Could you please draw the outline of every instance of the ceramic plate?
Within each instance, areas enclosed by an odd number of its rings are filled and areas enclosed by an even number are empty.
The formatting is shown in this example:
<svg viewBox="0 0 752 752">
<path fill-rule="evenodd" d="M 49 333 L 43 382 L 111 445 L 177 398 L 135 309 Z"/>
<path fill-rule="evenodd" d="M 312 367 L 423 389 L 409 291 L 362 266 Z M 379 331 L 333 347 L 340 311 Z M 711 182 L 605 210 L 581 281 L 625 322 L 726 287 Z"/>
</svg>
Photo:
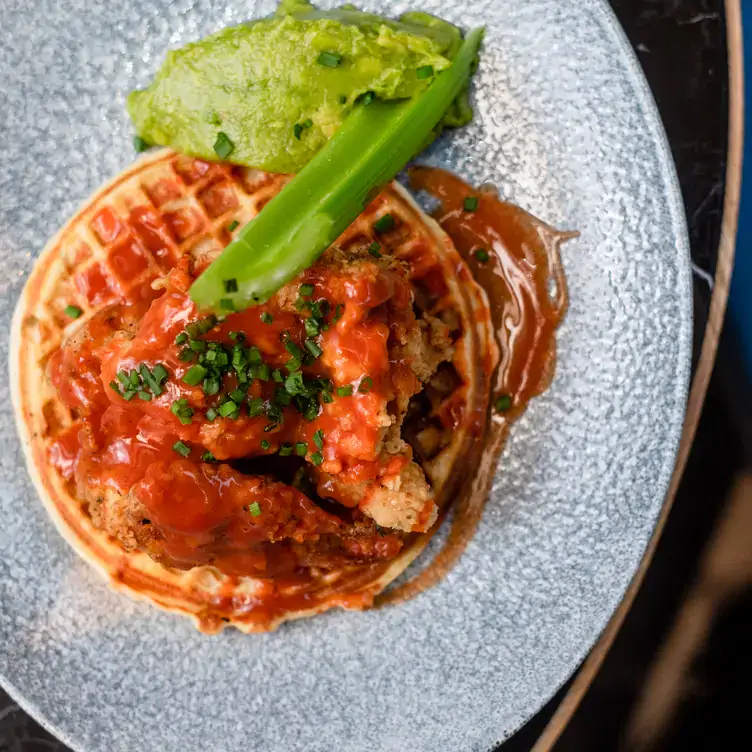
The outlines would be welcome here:
<svg viewBox="0 0 752 752">
<path fill-rule="evenodd" d="M 285 626 L 274 634 L 201 636 L 189 622 L 115 593 L 68 548 L 47 517 L 26 474 L 12 416 L 7 378 L 0 388 L 0 677 L 20 703 L 77 751 L 340 750 L 489 750 L 531 716 L 575 669 L 602 630 L 638 565 L 667 489 L 682 425 L 689 369 L 691 318 L 689 259 L 681 199 L 661 124 L 644 77 L 611 11 L 602 0 L 414 0 L 410 3 L 367 0 L 361 7 L 394 15 L 410 8 L 425 9 L 467 27 L 485 23 L 488 32 L 474 94 L 477 117 L 471 126 L 441 139 L 421 161 L 447 166 L 474 184 L 493 182 L 504 197 L 561 229 L 580 229 L 581 237 L 563 247 L 572 305 L 559 335 L 559 360 L 555 382 L 516 425 L 501 459 L 482 525 L 459 564 L 441 584 L 400 607 L 361 613 L 334 612 Z M 132 161 L 131 133 L 123 102 L 128 91 L 147 82 L 168 49 L 274 8 L 272 3 L 249 0 L 37 0 L 5 0 L 0 7 L 0 72 L 2 83 L 0 178 L 0 347 L 6 360 L 11 312 L 35 257 L 48 239 L 93 190 Z"/>
</svg>

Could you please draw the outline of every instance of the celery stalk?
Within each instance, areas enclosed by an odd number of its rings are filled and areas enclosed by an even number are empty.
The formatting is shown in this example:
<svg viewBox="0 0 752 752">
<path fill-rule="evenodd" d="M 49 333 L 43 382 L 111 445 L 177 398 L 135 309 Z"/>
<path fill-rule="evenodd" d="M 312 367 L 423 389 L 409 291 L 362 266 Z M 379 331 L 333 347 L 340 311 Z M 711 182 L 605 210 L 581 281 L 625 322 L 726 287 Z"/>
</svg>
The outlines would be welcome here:
<svg viewBox="0 0 752 752">
<path fill-rule="evenodd" d="M 264 301 L 314 262 L 362 211 L 377 188 L 389 182 L 419 150 L 469 78 L 483 34 L 483 29 L 475 29 L 468 34 L 450 67 L 438 75 L 432 85 L 416 98 L 395 102 L 376 102 L 355 108 L 334 136 L 304 168 L 237 236 L 191 287 L 190 295 L 200 309 L 223 313 L 246 308 Z M 233 279 L 237 284 L 237 291 L 227 293 L 224 281 Z"/>
</svg>

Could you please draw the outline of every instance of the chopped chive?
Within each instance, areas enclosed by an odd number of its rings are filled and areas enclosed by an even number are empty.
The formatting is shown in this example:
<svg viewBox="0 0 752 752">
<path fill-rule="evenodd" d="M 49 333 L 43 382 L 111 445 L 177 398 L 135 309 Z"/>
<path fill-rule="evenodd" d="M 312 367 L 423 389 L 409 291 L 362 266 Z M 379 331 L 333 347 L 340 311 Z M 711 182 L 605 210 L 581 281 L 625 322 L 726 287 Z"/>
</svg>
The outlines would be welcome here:
<svg viewBox="0 0 752 752">
<path fill-rule="evenodd" d="M 271 314 L 265 311 L 261 314 L 260 318 L 261 322 L 267 324 L 271 324 L 273 320 L 273 318 Z"/>
<path fill-rule="evenodd" d="M 323 462 L 323 456 L 320 452 L 316 452 L 311 455 L 310 459 L 312 463 L 316 466 L 320 466 Z"/>
<path fill-rule="evenodd" d="M 189 336 L 189 337 L 194 338 L 201 336 L 201 328 L 199 322 L 193 322 L 185 327 L 185 330 Z"/>
<path fill-rule="evenodd" d="M 506 395 L 500 395 L 495 401 L 494 406 L 497 412 L 504 412 L 510 409 L 512 405 L 512 400 L 510 396 Z"/>
<path fill-rule="evenodd" d="M 130 383 L 129 375 L 125 371 L 121 370 L 117 374 L 118 379 L 124 386 L 129 387 Z"/>
<path fill-rule="evenodd" d="M 300 141 L 303 130 L 311 128 L 314 122 L 309 118 L 301 123 L 296 123 L 293 129 L 295 138 Z"/>
<path fill-rule="evenodd" d="M 186 457 L 190 454 L 191 450 L 186 444 L 181 441 L 177 441 L 173 446 L 173 450 L 184 457 Z"/>
<path fill-rule="evenodd" d="M 131 386 L 136 387 L 140 386 L 141 382 L 141 379 L 137 371 L 134 369 L 129 372 L 129 379 Z"/>
<path fill-rule="evenodd" d="M 292 340 L 288 339 L 285 343 L 285 349 L 295 358 L 301 359 L 303 353 L 300 347 Z"/>
<path fill-rule="evenodd" d="M 370 90 L 360 95 L 356 98 L 355 102 L 367 106 L 373 103 L 376 98 L 376 93 Z"/>
<path fill-rule="evenodd" d="M 313 358 L 317 358 L 322 355 L 323 351 L 317 343 L 311 339 L 306 339 L 304 342 L 306 348 L 312 356 Z"/>
<path fill-rule="evenodd" d="M 308 403 L 303 412 L 303 417 L 309 422 L 314 420 L 318 417 L 319 413 L 319 407 L 318 403 L 314 399 Z"/>
<path fill-rule="evenodd" d="M 305 442 L 297 442 L 295 445 L 295 451 L 296 455 L 302 457 L 306 455 L 307 451 L 307 446 Z"/>
<path fill-rule="evenodd" d="M 223 281 L 225 291 L 229 293 L 238 292 L 238 287 L 237 281 L 235 278 L 231 278 Z"/>
<path fill-rule="evenodd" d="M 422 80 L 430 78 L 434 76 L 434 70 L 433 66 L 429 65 L 425 65 L 420 67 L 416 69 L 416 75 L 419 80 Z"/>
<path fill-rule="evenodd" d="M 124 392 L 122 396 L 125 399 L 130 402 L 136 394 L 136 390 L 130 389 L 125 391 Z"/>
<path fill-rule="evenodd" d="M 242 332 L 235 331 L 231 331 L 229 334 L 230 339 L 234 341 L 244 341 L 245 339 L 245 334 Z"/>
<path fill-rule="evenodd" d="M 253 398 L 249 400 L 248 407 L 248 412 L 250 417 L 258 417 L 263 414 L 264 410 L 264 406 L 262 398 Z"/>
<path fill-rule="evenodd" d="M 395 223 L 394 218 L 391 213 L 387 213 L 381 217 L 373 223 L 373 229 L 378 233 L 382 233 L 390 230 L 394 227 Z"/>
<path fill-rule="evenodd" d="M 326 316 L 329 312 L 331 307 L 329 303 L 326 299 L 320 299 L 311 305 L 311 313 L 314 318 L 322 318 Z"/>
<path fill-rule="evenodd" d="M 178 334 L 173 342 L 177 345 L 181 345 L 187 341 L 189 337 L 187 333 L 183 332 L 179 334 Z"/>
<path fill-rule="evenodd" d="M 243 391 L 239 389 L 234 389 L 230 394 L 231 399 L 235 402 L 240 404 L 244 400 L 246 395 Z"/>
<path fill-rule="evenodd" d="M 301 297 L 309 297 L 313 295 L 314 291 L 314 285 L 310 284 L 302 284 L 299 289 L 299 293 Z"/>
<path fill-rule="evenodd" d="M 172 403 L 170 409 L 173 414 L 177 416 L 180 412 L 182 410 L 188 407 L 188 401 L 184 398 L 176 400 Z"/>
<path fill-rule="evenodd" d="M 358 390 L 361 393 L 369 393 L 373 386 L 373 379 L 369 376 L 364 376 L 361 380 Z"/>
<path fill-rule="evenodd" d="M 268 381 L 270 377 L 270 368 L 268 364 L 262 363 L 263 364 L 253 365 L 250 370 L 251 376 L 256 379 L 263 381 Z"/>
<path fill-rule="evenodd" d="M 215 349 L 211 349 L 205 354 L 204 358 L 205 362 L 213 363 L 217 358 L 217 352 Z"/>
<path fill-rule="evenodd" d="M 336 392 L 338 396 L 343 397 L 351 396 L 353 392 L 353 385 L 346 385 L 336 388 Z"/>
<path fill-rule="evenodd" d="M 68 305 L 64 310 L 65 315 L 73 319 L 79 318 L 82 314 L 82 309 L 76 306 L 72 305 Z"/>
<path fill-rule="evenodd" d="M 274 369 L 272 372 L 272 378 L 274 381 L 278 383 L 282 383 L 284 380 L 282 373 L 280 369 Z"/>
<path fill-rule="evenodd" d="M 381 249 L 381 244 L 377 242 L 372 242 L 369 247 L 368 251 L 370 255 L 376 258 L 382 258 Z"/>
<path fill-rule="evenodd" d="M 261 508 L 259 503 L 256 501 L 248 505 L 248 510 L 252 517 L 257 517 L 261 515 Z"/>
<path fill-rule="evenodd" d="M 209 396 L 217 394 L 220 390 L 220 380 L 213 378 L 205 378 L 202 385 L 203 391 Z"/>
<path fill-rule="evenodd" d="M 332 321 L 335 322 L 339 320 L 342 316 L 344 312 L 344 304 L 337 304 L 335 308 L 335 312 Z"/>
<path fill-rule="evenodd" d="M 140 136 L 136 135 L 133 139 L 133 146 L 134 150 L 138 153 L 142 153 L 147 150 L 152 146 Z"/>
<path fill-rule="evenodd" d="M 225 132 L 221 131 L 218 134 L 213 148 L 218 157 L 223 160 L 227 158 L 231 154 L 234 149 L 234 144 Z"/>
<path fill-rule="evenodd" d="M 475 258 L 481 263 L 485 263 L 489 261 L 490 257 L 488 253 L 485 249 L 478 249 L 474 254 Z"/>
<path fill-rule="evenodd" d="M 120 387 L 116 381 L 112 380 L 109 384 L 109 385 L 119 396 L 123 396 L 121 392 Z"/>
<path fill-rule="evenodd" d="M 293 446 L 289 443 L 285 443 L 280 446 L 278 453 L 281 456 L 288 456 L 292 455 L 293 450 Z"/>
<path fill-rule="evenodd" d="M 319 64 L 327 67 L 335 68 L 339 66 L 342 61 L 342 55 L 335 52 L 324 51 L 319 54 L 317 61 Z"/>
<path fill-rule="evenodd" d="M 159 396 L 163 391 L 157 380 L 150 369 L 143 362 L 139 367 L 140 374 L 144 382 L 155 396 Z"/>
<path fill-rule="evenodd" d="M 304 382 L 302 371 L 293 371 L 287 378 L 284 383 L 285 385 L 285 389 L 290 395 L 306 394 L 306 388 Z"/>
<path fill-rule="evenodd" d="M 217 316 L 211 314 L 198 322 L 198 328 L 201 335 L 205 334 L 217 325 L 218 321 Z"/>
<path fill-rule="evenodd" d="M 319 450 L 323 449 L 324 437 L 323 430 L 319 429 L 313 434 L 313 440 Z"/>
<path fill-rule="evenodd" d="M 328 392 L 323 392 L 321 396 L 321 398 L 324 403 L 329 404 L 333 402 L 334 400 L 332 395 Z"/>
<path fill-rule="evenodd" d="M 304 325 L 306 333 L 309 337 L 317 336 L 320 332 L 320 326 L 318 320 L 314 318 L 309 318 L 304 321 Z"/>
<path fill-rule="evenodd" d="M 238 412 L 239 409 L 237 404 L 231 400 L 228 400 L 220 405 L 219 410 L 219 415 L 223 417 L 229 417 Z"/>
<path fill-rule="evenodd" d="M 473 196 L 468 196 L 464 198 L 463 207 L 466 212 L 473 212 L 477 210 L 479 202 L 477 197 Z"/>
<path fill-rule="evenodd" d="M 286 362 L 285 367 L 289 373 L 296 371 L 301 367 L 302 363 L 301 358 L 296 357 L 292 357 Z"/>
<path fill-rule="evenodd" d="M 248 350 L 247 357 L 249 363 L 253 365 L 259 364 L 263 362 L 263 358 L 260 351 L 257 347 L 253 346 Z"/>
<path fill-rule="evenodd" d="M 233 232 L 239 225 L 240 224 L 238 220 L 233 220 L 227 227 L 227 231 L 229 232 Z"/>
<path fill-rule="evenodd" d="M 267 450 L 269 449 L 271 445 L 269 441 L 265 439 L 263 439 L 260 443 L 260 445 L 263 450 Z"/>
<path fill-rule="evenodd" d="M 195 352 L 199 352 L 199 353 L 207 351 L 207 343 L 202 340 L 190 340 L 188 347 Z"/>
<path fill-rule="evenodd" d="M 220 301 L 220 307 L 224 310 L 231 311 L 235 311 L 235 305 L 232 299 L 228 298 L 221 298 Z"/>
<path fill-rule="evenodd" d="M 210 422 L 215 420 L 218 415 L 218 414 L 217 410 L 213 408 L 209 408 L 205 413 L 206 419 L 210 421 Z"/>
<path fill-rule="evenodd" d="M 138 397 L 143 401 L 150 401 L 152 400 L 152 396 L 149 392 L 143 391 L 138 391 Z"/>
<path fill-rule="evenodd" d="M 204 379 L 208 371 L 204 366 L 198 365 L 194 365 L 186 372 L 182 378 L 182 381 L 192 386 L 195 386 Z"/>
<path fill-rule="evenodd" d="M 180 361 L 186 362 L 190 362 L 194 360 L 197 354 L 189 348 L 184 348 L 180 353 L 178 357 Z"/>
<path fill-rule="evenodd" d="M 274 398 L 274 402 L 279 405 L 285 407 L 290 405 L 292 400 L 292 396 L 288 393 L 281 389 L 277 389 Z"/>
<path fill-rule="evenodd" d="M 169 374 L 165 367 L 161 364 L 157 364 L 153 369 L 152 372 L 156 380 L 160 385 L 168 378 Z"/>
<path fill-rule="evenodd" d="M 209 451 L 205 451 L 201 456 L 201 460 L 207 462 L 215 462 L 217 461 L 213 454 Z"/>
</svg>

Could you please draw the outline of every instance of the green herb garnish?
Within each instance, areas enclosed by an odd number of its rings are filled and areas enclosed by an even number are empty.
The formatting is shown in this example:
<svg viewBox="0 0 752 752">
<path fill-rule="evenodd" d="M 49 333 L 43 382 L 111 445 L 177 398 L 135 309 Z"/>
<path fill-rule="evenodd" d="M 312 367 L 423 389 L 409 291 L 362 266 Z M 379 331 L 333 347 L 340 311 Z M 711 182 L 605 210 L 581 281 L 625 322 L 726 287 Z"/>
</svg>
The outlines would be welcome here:
<svg viewBox="0 0 752 752">
<path fill-rule="evenodd" d="M 184 457 L 186 457 L 190 454 L 191 450 L 186 444 L 181 441 L 177 441 L 173 446 L 173 450 Z"/>
<path fill-rule="evenodd" d="M 395 225 L 395 221 L 393 216 L 390 212 L 381 217 L 373 223 L 373 228 L 375 232 L 380 233 L 386 232 L 392 229 Z"/>
<path fill-rule="evenodd" d="M 151 145 L 140 136 L 136 135 L 133 139 L 133 144 L 134 150 L 138 153 L 142 153 L 152 147 Z"/>
<path fill-rule="evenodd" d="M 64 310 L 65 315 L 73 319 L 77 319 L 82 315 L 83 311 L 78 307 L 74 305 L 68 305 Z"/>
<path fill-rule="evenodd" d="M 213 148 L 218 157 L 223 160 L 227 159 L 234 149 L 234 144 L 227 134 L 221 131 L 218 134 Z"/>
<path fill-rule="evenodd" d="M 339 66 L 342 61 L 342 57 L 339 53 L 323 51 L 319 54 L 317 61 L 319 64 L 327 67 L 335 68 Z"/>
<path fill-rule="evenodd" d="M 494 406 L 497 412 L 503 412 L 507 411 L 511 408 L 512 404 L 512 400 L 510 396 L 506 395 L 502 395 L 497 397 L 495 401 Z"/>
<path fill-rule="evenodd" d="M 208 371 L 203 365 L 194 365 L 182 376 L 182 381 L 192 386 L 198 385 L 205 377 Z"/>
</svg>

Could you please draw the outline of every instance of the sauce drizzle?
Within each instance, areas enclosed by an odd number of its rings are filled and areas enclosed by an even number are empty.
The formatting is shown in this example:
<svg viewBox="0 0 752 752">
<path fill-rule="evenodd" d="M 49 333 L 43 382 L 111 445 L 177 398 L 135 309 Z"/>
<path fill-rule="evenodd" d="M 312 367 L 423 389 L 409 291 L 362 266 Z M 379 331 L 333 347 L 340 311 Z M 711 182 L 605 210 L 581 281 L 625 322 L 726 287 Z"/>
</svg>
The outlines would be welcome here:
<svg viewBox="0 0 752 752">
<path fill-rule="evenodd" d="M 567 286 L 560 254 L 561 243 L 578 236 L 577 232 L 558 231 L 521 209 L 500 199 L 495 188 L 486 186 L 476 190 L 454 175 L 444 170 L 420 166 L 412 168 L 409 175 L 411 189 L 429 194 L 440 202 L 434 216 L 451 238 L 489 298 L 494 330 L 501 352 L 500 364 L 491 382 L 493 386 L 492 404 L 500 397 L 509 397 L 510 408 L 501 412 L 493 409 L 484 434 L 468 452 L 469 458 L 477 457 L 475 468 L 454 505 L 454 518 L 445 545 L 427 568 L 404 584 L 386 592 L 377 599 L 377 605 L 402 603 L 439 582 L 457 562 L 475 533 L 488 498 L 498 460 L 513 422 L 523 414 L 530 400 L 546 390 L 554 375 L 556 356 L 555 334 L 568 308 Z M 433 529 L 426 536 L 426 541 L 446 517 L 447 506 Z"/>
</svg>

